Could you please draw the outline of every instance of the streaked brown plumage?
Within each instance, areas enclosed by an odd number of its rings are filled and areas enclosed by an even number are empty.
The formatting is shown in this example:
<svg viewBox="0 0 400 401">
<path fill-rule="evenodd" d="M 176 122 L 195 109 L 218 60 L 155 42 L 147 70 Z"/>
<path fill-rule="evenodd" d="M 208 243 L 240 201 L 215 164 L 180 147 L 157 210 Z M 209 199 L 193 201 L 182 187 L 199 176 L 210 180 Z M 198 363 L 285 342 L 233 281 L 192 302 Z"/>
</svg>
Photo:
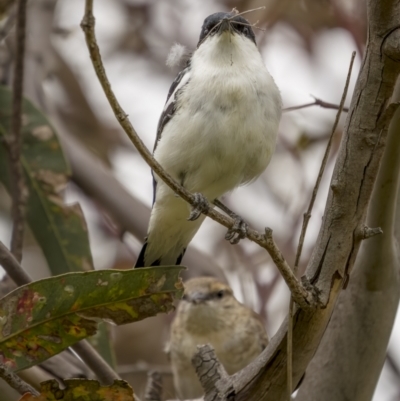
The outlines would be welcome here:
<svg viewBox="0 0 400 401">
<path fill-rule="evenodd" d="M 264 327 L 256 313 L 236 300 L 230 287 L 210 277 L 200 277 L 188 281 L 185 285 L 184 296 L 178 307 L 177 314 L 171 328 L 170 342 L 168 347 L 177 395 L 183 399 L 197 398 L 203 394 L 202 389 L 191 362 L 193 356 L 197 349 L 197 345 L 208 344 L 212 345 L 218 358 L 230 375 L 242 369 L 258 356 L 268 343 L 268 337 Z"/>
</svg>

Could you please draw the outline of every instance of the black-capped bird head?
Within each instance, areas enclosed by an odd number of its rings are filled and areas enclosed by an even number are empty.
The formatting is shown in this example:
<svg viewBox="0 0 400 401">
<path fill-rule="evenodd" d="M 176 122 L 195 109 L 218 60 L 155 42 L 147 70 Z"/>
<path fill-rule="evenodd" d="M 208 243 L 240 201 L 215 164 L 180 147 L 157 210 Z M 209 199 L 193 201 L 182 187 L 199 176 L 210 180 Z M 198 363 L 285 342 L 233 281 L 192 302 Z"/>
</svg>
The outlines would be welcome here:
<svg viewBox="0 0 400 401">
<path fill-rule="evenodd" d="M 216 36 L 223 36 L 227 37 L 234 36 L 240 36 L 249 40 L 256 44 L 255 36 L 250 23 L 246 19 L 239 15 L 235 15 L 234 13 L 219 12 L 211 15 L 206 18 L 203 24 L 197 48 L 209 39 Z"/>
</svg>

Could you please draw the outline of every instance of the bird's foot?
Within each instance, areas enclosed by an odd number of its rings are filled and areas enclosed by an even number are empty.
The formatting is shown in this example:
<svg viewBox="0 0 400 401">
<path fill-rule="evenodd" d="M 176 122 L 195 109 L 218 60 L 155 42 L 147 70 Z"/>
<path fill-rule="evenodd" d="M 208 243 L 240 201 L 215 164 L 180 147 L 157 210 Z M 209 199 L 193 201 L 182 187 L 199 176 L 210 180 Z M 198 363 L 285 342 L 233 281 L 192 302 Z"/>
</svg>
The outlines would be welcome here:
<svg viewBox="0 0 400 401">
<path fill-rule="evenodd" d="M 239 241 L 247 236 L 248 225 L 247 224 L 241 217 L 232 213 L 231 212 L 231 217 L 235 219 L 234 224 L 227 232 L 225 236 L 225 239 L 229 241 L 232 245 L 239 243 Z"/>
<path fill-rule="evenodd" d="M 206 197 L 200 193 L 194 193 L 194 205 L 192 209 L 188 219 L 189 221 L 193 221 L 199 218 L 202 213 L 208 210 L 210 206 L 208 201 Z"/>
</svg>

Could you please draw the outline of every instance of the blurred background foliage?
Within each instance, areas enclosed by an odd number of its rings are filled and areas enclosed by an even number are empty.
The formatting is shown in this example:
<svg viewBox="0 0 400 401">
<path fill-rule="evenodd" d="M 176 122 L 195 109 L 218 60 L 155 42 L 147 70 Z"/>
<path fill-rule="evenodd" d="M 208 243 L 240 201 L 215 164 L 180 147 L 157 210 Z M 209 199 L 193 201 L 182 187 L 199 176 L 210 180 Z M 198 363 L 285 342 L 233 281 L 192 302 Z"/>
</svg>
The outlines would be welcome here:
<svg viewBox="0 0 400 401">
<path fill-rule="evenodd" d="M 312 95 L 327 102 L 338 104 L 342 93 L 352 50 L 358 51 L 349 93 L 350 98 L 363 55 L 366 38 L 366 8 L 363 0 L 117 0 L 95 0 L 95 10 L 97 34 L 105 65 L 115 93 L 136 129 L 148 147 L 152 148 L 158 120 L 170 85 L 180 67 L 170 69 L 165 63 L 170 47 L 177 42 L 186 46 L 188 53 L 195 48 L 203 19 L 215 11 L 229 11 L 235 6 L 240 12 L 262 6 L 266 8 L 248 14 L 247 18 L 261 29 L 256 29 L 257 42 L 266 64 L 282 92 L 284 108 L 312 102 Z M 68 204 L 79 203 L 87 223 L 93 262 L 96 269 L 132 268 L 146 233 L 152 198 L 152 181 L 150 170 L 124 135 L 113 116 L 91 66 L 82 31 L 79 26 L 84 6 L 81 0 L 35 0 L 28 3 L 28 15 L 25 94 L 47 117 L 57 132 L 72 177 L 61 193 Z M 289 263 L 293 264 L 304 211 L 307 207 L 325 147 L 335 116 L 335 110 L 312 107 L 283 113 L 277 148 L 269 167 L 257 181 L 226 196 L 224 202 L 260 232 L 267 225 L 274 230 L 276 240 Z M 240 300 L 261 314 L 272 337 L 288 310 L 289 293 L 267 253 L 246 240 L 233 247 L 224 240 L 225 229 L 208 218 L 193 241 L 183 261 L 189 268 L 185 276 L 214 275 L 227 280 Z M 118 372 L 133 385 L 136 393 L 141 395 L 148 369 L 157 369 L 164 375 L 165 397 L 173 397 L 170 370 L 163 349 L 172 315 L 162 315 L 112 330 Z M 388 359 L 374 398 L 380 401 L 391 401 L 400 398 L 400 322 L 396 323 L 388 353 Z M 10 85 L 13 56 L 13 21 L 15 14 L 13 1 L 0 1 L 0 39 L 0 80 L 3 85 Z M 309 226 L 300 269 L 304 269 L 312 250 L 320 224 L 336 152 L 341 138 L 344 116 L 335 135 L 331 155 Z M 51 275 L 42 249 L 29 229 L 25 235 L 23 265 L 35 280 Z M 0 185 L 0 240 L 9 245 L 11 233 L 10 200 L 5 188 Z M 0 292 L 7 293 L 13 284 L 4 277 Z"/>
</svg>

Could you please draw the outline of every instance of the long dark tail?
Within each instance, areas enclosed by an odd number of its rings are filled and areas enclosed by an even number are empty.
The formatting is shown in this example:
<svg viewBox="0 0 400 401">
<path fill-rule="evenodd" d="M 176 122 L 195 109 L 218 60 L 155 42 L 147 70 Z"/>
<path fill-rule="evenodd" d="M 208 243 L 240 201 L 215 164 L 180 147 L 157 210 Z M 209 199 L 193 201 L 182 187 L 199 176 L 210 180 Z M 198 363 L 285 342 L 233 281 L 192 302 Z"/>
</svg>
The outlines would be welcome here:
<svg viewBox="0 0 400 401">
<path fill-rule="evenodd" d="M 152 266 L 158 266 L 162 265 L 161 261 L 162 261 L 160 258 L 154 261 L 148 266 L 146 266 L 145 261 L 145 255 L 148 243 L 147 244 L 147 240 L 145 240 L 145 242 L 141 250 L 135 265 L 135 268 L 149 267 Z M 178 257 L 175 263 L 176 265 L 180 265 L 186 250 L 186 247 L 181 254 Z"/>
<path fill-rule="evenodd" d="M 146 240 L 141 250 L 135 265 L 135 268 L 138 268 L 145 267 L 145 252 L 147 248 L 147 240 Z"/>
</svg>

